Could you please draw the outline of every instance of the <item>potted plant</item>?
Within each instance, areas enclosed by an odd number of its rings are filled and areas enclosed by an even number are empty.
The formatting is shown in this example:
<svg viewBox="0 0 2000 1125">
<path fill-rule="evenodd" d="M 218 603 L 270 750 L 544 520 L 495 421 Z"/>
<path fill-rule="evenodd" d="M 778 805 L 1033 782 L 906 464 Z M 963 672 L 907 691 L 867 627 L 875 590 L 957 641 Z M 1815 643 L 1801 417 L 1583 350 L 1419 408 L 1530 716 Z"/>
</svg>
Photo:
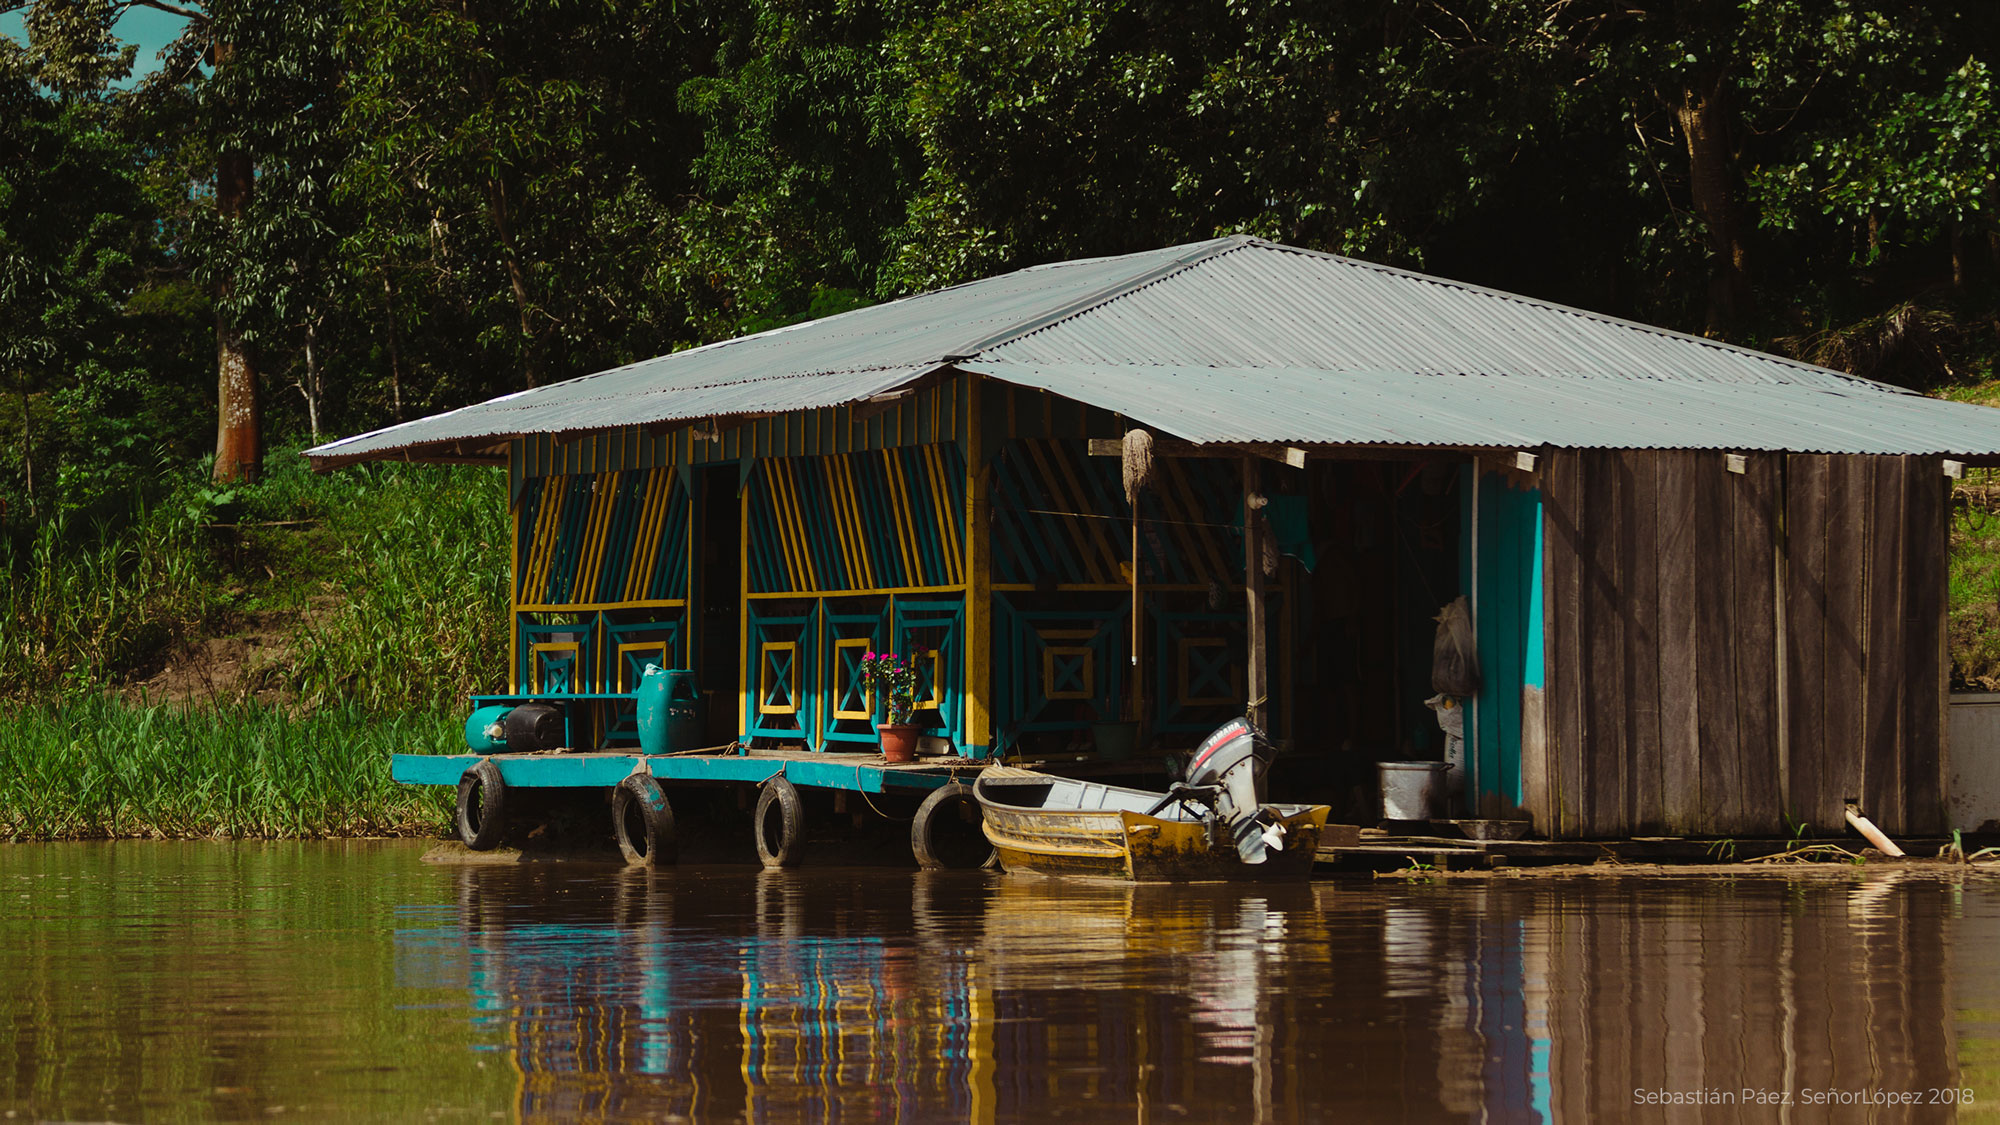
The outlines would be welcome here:
<svg viewBox="0 0 2000 1125">
<path fill-rule="evenodd" d="M 918 675 L 914 661 L 900 658 L 892 652 L 878 653 L 869 651 L 860 663 L 863 686 L 883 699 L 888 722 L 877 727 L 885 760 L 892 762 L 910 762 L 915 760 L 919 727 L 908 723 L 914 704 Z"/>
</svg>

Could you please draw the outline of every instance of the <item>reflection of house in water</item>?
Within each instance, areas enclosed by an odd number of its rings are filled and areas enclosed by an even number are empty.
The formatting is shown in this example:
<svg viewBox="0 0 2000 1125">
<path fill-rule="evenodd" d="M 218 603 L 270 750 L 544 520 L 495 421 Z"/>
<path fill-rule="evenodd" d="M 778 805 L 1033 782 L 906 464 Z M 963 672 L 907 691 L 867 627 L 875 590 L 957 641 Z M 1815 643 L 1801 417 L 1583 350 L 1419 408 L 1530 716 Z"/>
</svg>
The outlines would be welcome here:
<svg viewBox="0 0 2000 1125">
<path fill-rule="evenodd" d="M 1017 1121 L 1079 1111 L 1122 1119 L 1518 1121 L 1632 1118 L 1634 1091 L 1855 1090 L 1965 1087 L 1953 1021 L 1983 1002 L 1965 989 L 1966 929 L 1949 885 L 1924 880 L 1691 882 L 1625 878 L 1481 885 L 1140 886 L 882 872 L 836 880 L 782 872 L 628 873 L 613 880 L 510 869 L 461 871 L 457 905 L 404 911 L 396 939 L 399 986 L 462 989 L 490 1048 L 518 1070 L 522 1119 L 627 1118 Z M 1767 1108 L 1721 1105 L 1669 1111 L 1668 1119 L 1769 1118 Z"/>
</svg>

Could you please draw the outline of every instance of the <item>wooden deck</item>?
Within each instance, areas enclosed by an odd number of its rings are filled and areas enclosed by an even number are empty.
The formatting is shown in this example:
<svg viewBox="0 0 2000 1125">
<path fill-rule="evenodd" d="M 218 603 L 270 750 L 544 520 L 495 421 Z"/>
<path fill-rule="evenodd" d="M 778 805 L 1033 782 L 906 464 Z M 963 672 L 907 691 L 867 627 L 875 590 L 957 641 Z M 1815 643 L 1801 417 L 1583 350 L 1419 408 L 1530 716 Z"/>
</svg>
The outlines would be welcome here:
<svg viewBox="0 0 2000 1125">
<path fill-rule="evenodd" d="M 987 763 L 981 760 L 957 758 L 922 758 L 912 763 L 888 763 L 881 754 L 772 750 L 726 753 L 643 755 L 631 749 L 583 752 L 557 751 L 528 754 L 456 755 L 396 754 L 391 761 L 394 780 L 410 784 L 455 785 L 463 771 L 484 757 L 497 764 L 507 785 L 536 788 L 612 786 L 642 767 L 662 782 L 759 783 L 781 775 L 798 785 L 876 793 L 891 789 L 920 791 L 938 788 L 954 780 L 970 781 Z"/>
<path fill-rule="evenodd" d="M 1376 829 L 1364 829 L 1353 846 L 1322 846 L 1316 856 L 1317 871 L 1388 871 L 1420 865 L 1442 870 L 1476 870 L 1512 865 L 1565 864 L 1709 864 L 1737 862 L 1781 853 L 1799 846 L 1797 841 L 1774 839 L 1745 840 L 1655 837 L 1597 840 L 1545 840 L 1483 841 L 1437 836 L 1393 836 Z M 1898 842 L 1912 855 L 1932 855 L 1944 841 L 1906 840 Z M 1856 851 L 1866 846 L 1865 840 L 1856 839 L 1810 840 L 1805 843 L 1837 843 Z"/>
</svg>

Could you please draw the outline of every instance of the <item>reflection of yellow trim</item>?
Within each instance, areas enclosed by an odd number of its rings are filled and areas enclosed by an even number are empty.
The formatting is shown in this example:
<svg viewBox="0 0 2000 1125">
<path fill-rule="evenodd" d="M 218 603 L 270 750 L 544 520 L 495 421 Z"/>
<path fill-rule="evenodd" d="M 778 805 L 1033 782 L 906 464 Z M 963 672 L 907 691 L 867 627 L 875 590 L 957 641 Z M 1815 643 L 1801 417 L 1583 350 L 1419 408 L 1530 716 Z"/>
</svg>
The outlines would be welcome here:
<svg viewBox="0 0 2000 1125">
<path fill-rule="evenodd" d="M 866 710 L 856 711 L 840 709 L 840 703 L 847 695 L 847 685 L 845 681 L 845 665 L 841 657 L 841 650 L 859 648 L 865 652 L 873 650 L 872 638 L 838 638 L 833 641 L 834 657 L 832 672 L 834 676 L 832 718 L 836 720 L 845 719 L 867 721 L 873 718 L 872 690 L 864 685 L 861 690 Z"/>
<path fill-rule="evenodd" d="M 1048 646 L 1043 649 L 1043 696 L 1049 700 L 1088 700 L 1094 697 L 1094 649 L 1081 646 Z M 1054 691 L 1055 675 L 1054 660 L 1059 655 L 1082 657 L 1081 669 L 1083 685 L 1080 691 Z"/>
<path fill-rule="evenodd" d="M 666 650 L 668 641 L 663 640 L 620 643 L 617 647 L 617 658 L 615 668 L 615 691 L 626 692 L 634 690 L 624 682 L 627 666 L 626 653 L 648 649 L 656 650 L 660 655 L 659 666 L 665 668 L 670 666 L 671 662 Z"/>
<path fill-rule="evenodd" d="M 1241 693 L 1218 697 L 1196 696 L 1192 685 L 1193 675 L 1192 661 L 1194 648 L 1223 647 L 1226 655 L 1228 643 L 1226 639 L 1214 637 L 1183 637 L 1178 640 L 1177 662 L 1179 701 L 1182 706 L 1205 706 L 1234 704 Z M 1223 673 L 1233 689 L 1236 669 L 1225 666 Z"/>
<path fill-rule="evenodd" d="M 799 710 L 800 644 L 796 641 L 773 641 L 762 643 L 759 655 L 758 708 L 759 714 L 796 714 Z M 772 696 L 768 675 L 774 667 L 770 654 L 780 650 L 789 652 L 791 656 L 787 677 L 788 703 L 774 705 L 769 702 Z"/>
<path fill-rule="evenodd" d="M 547 690 L 542 681 L 542 666 L 540 658 L 543 653 L 567 651 L 572 657 L 570 683 L 566 690 L 573 692 L 583 690 L 577 682 L 583 678 L 583 664 L 580 642 L 565 642 L 540 642 L 531 645 L 529 666 L 531 681 L 530 691 L 539 692 Z"/>
</svg>

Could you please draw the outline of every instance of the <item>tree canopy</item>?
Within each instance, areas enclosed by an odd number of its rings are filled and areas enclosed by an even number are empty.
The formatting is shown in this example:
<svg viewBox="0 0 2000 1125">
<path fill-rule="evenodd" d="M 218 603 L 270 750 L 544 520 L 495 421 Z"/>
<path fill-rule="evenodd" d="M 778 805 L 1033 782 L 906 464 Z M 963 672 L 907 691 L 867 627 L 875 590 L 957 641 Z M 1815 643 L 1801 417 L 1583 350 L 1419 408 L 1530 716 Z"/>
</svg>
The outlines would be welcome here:
<svg viewBox="0 0 2000 1125">
<path fill-rule="evenodd" d="M 196 460 L 211 447 L 199 424 L 247 386 L 258 426 L 279 436 L 351 432 L 699 343 L 1042 261 L 1129 251 L 1241 231 L 1414 268 L 1795 354 L 1911 385 L 1991 377 L 1999 327 L 2000 8 L 1897 0 L 1456 0 L 1319 4 L 1278 0 L 1004 0 L 971 6 L 919 0 L 634 0 L 589 6 L 543 0 L 339 0 L 319 7 L 137 0 L 189 14 L 188 33 L 136 88 L 118 87 L 135 60 L 115 35 L 125 0 L 31 0 L 27 44 L 0 44 L 0 424 L 19 437 L 0 458 L 8 520 L 96 504 L 164 462 Z"/>
</svg>

